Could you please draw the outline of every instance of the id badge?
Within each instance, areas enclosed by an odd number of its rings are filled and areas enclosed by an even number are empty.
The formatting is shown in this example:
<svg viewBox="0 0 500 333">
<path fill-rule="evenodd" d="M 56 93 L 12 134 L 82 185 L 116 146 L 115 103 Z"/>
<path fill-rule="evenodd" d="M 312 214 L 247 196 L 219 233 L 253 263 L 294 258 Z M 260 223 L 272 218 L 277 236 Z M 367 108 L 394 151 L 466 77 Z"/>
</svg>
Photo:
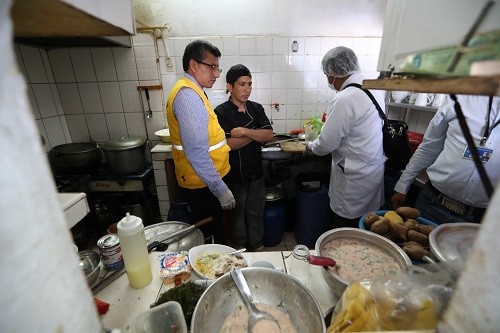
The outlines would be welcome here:
<svg viewBox="0 0 500 333">
<path fill-rule="evenodd" d="M 490 160 L 493 150 L 488 148 L 482 147 L 477 147 L 477 151 L 481 162 L 486 163 Z M 463 157 L 463 158 L 468 159 L 472 159 L 472 156 L 471 151 L 468 146 L 467 146 L 464 152 Z"/>
</svg>

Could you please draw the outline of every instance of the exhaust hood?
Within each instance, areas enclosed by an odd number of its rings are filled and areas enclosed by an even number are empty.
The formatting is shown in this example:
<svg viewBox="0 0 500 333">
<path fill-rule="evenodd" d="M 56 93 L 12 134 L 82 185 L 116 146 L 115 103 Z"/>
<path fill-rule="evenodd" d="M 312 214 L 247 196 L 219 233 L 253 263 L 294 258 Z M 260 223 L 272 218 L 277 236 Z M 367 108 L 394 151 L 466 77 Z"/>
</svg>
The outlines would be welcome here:
<svg viewBox="0 0 500 333">
<path fill-rule="evenodd" d="M 131 46 L 130 36 L 135 34 L 135 29 L 132 4 L 132 0 L 46 0 L 42 1 L 20 0 L 14 0 L 11 12 L 14 28 L 15 42 L 45 48 L 68 47 Z"/>
</svg>

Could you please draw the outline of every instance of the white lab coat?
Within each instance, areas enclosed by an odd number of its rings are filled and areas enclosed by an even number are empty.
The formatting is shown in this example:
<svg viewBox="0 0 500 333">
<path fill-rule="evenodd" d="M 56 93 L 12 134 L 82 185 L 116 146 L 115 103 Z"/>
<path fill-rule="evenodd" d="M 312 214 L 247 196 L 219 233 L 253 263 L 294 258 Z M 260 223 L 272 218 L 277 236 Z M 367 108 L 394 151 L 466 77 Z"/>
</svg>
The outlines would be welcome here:
<svg viewBox="0 0 500 333">
<path fill-rule="evenodd" d="M 344 83 L 329 105 L 327 113 L 327 119 L 318 138 L 310 144 L 311 150 L 317 155 L 322 156 L 332 152 L 332 160 L 331 175 L 329 187 L 330 207 L 337 214 L 346 218 L 357 218 L 371 211 L 378 210 L 384 201 L 384 163 L 386 159 L 383 151 L 382 134 L 382 128 L 383 122 L 378 113 L 375 106 L 366 94 L 361 90 L 355 87 L 343 88 L 351 83 L 361 84 L 363 79 L 360 73 L 353 73 Z M 384 111 L 383 92 L 372 91 L 380 106 Z"/>
</svg>

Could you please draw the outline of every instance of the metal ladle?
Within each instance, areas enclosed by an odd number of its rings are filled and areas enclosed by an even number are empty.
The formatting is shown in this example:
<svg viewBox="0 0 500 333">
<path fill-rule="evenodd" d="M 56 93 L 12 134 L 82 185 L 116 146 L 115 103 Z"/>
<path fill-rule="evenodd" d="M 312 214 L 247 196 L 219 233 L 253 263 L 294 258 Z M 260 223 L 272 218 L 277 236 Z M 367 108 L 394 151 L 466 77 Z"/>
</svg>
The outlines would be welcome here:
<svg viewBox="0 0 500 333">
<path fill-rule="evenodd" d="M 255 325 L 260 321 L 265 320 L 273 322 L 276 324 L 278 329 L 280 329 L 280 325 L 275 317 L 268 313 L 260 310 L 255 306 L 253 299 L 251 295 L 249 287 L 243 275 L 239 269 L 233 269 L 230 274 L 236 284 L 237 287 L 242 296 L 244 301 L 247 306 L 249 311 L 248 328 L 249 333 L 253 332 Z"/>
<path fill-rule="evenodd" d="M 150 104 L 150 100 L 149 91 L 147 87 L 144 88 L 147 102 L 148 106 L 148 110 L 146 114 L 146 118 L 152 118 L 153 115 Z"/>
</svg>

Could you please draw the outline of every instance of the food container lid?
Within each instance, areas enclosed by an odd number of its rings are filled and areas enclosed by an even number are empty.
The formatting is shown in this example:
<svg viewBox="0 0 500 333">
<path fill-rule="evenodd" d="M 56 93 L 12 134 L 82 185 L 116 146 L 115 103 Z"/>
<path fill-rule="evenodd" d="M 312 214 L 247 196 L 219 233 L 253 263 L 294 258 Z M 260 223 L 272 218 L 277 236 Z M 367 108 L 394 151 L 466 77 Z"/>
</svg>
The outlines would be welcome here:
<svg viewBox="0 0 500 333">
<path fill-rule="evenodd" d="M 430 249 L 438 260 L 444 262 L 456 261 L 458 265 L 463 266 L 474 243 L 476 237 L 479 231 L 480 226 L 475 223 L 462 222 L 460 223 L 448 223 L 440 225 L 431 232 L 429 236 Z"/>
<path fill-rule="evenodd" d="M 285 196 L 285 192 L 282 188 L 274 187 L 270 187 L 266 189 L 266 201 L 270 202 L 272 201 L 276 201 L 281 199 Z"/>
<path fill-rule="evenodd" d="M 100 145 L 100 148 L 111 151 L 117 151 L 126 150 L 142 146 L 147 142 L 144 138 L 139 138 L 123 137 L 119 139 L 109 140 L 105 142 L 106 143 Z"/>
</svg>

